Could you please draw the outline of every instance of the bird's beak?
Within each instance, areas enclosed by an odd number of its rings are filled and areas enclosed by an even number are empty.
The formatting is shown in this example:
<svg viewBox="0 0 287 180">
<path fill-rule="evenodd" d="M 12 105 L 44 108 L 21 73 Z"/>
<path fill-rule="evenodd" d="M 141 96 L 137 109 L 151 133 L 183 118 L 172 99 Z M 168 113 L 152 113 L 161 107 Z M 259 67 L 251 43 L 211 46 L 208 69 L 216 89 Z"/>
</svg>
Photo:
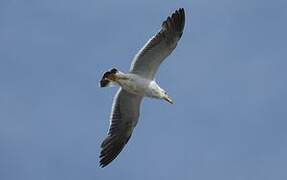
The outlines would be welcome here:
<svg viewBox="0 0 287 180">
<path fill-rule="evenodd" d="M 165 96 L 163 99 L 168 102 L 168 103 L 173 104 L 173 103 L 172 99 L 168 96 Z"/>
</svg>

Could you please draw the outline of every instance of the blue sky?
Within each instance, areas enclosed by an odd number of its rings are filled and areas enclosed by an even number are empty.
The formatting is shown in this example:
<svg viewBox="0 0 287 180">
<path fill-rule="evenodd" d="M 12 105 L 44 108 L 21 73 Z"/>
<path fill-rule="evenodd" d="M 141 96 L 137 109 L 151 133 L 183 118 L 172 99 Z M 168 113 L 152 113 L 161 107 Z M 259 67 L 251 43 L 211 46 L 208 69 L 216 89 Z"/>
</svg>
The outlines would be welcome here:
<svg viewBox="0 0 287 180">
<path fill-rule="evenodd" d="M 287 2 L 283 0 L 268 1 L 264 0 L 236 0 L 151 1 L 143 1 L 51 0 L 11 1 L 5 0 L 0 3 L 0 180 L 24 180 L 103 179 L 108 180 L 117 178 L 142 180 L 147 179 L 193 179 L 202 180 L 211 179 L 230 180 L 253 179 L 251 180 L 287 179 L 287 109 L 287 60 L 287 23 Z M 109 123 L 108 119 L 113 96 L 117 88 L 99 88 L 98 83 L 103 72 L 113 66 L 126 72 L 134 55 L 151 36 L 158 31 L 163 20 L 180 6 L 186 9 L 186 27 L 182 38 L 177 48 L 160 68 L 157 79 L 173 98 L 176 104 L 171 105 L 161 101 L 146 99 L 142 104 L 140 120 L 129 143 L 117 159 L 107 168 L 101 169 L 98 165 L 99 146 L 105 136 Z"/>
</svg>

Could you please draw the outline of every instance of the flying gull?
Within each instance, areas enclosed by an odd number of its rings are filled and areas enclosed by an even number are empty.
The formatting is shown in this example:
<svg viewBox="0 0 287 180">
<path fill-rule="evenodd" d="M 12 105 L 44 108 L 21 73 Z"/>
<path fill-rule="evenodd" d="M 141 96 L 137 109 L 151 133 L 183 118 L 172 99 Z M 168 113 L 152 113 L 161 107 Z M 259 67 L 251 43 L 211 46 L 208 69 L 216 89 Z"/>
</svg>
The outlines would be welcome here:
<svg viewBox="0 0 287 180">
<path fill-rule="evenodd" d="M 183 7 L 177 10 L 163 22 L 160 31 L 149 40 L 138 53 L 134 58 L 131 65 L 129 73 L 124 73 L 114 68 L 109 71 L 105 72 L 100 82 L 100 87 L 107 87 L 110 85 L 117 85 L 120 87 L 114 98 L 110 120 L 110 127 L 107 136 L 101 144 L 100 163 L 100 167 L 105 167 L 115 159 L 121 151 L 130 138 L 133 131 L 138 121 L 139 115 L 140 103 L 144 96 L 157 99 L 162 99 L 172 104 L 173 102 L 166 92 L 155 82 L 154 77 L 161 63 L 176 47 L 177 43 L 182 36 L 185 22 L 185 13 Z"/>
</svg>

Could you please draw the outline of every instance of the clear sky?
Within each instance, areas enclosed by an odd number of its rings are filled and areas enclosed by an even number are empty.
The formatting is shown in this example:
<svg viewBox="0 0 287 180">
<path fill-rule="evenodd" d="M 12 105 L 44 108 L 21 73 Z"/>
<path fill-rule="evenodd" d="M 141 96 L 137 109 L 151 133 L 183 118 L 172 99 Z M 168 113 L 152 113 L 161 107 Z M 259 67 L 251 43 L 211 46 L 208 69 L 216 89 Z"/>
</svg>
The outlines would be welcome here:
<svg viewBox="0 0 287 180">
<path fill-rule="evenodd" d="M 57 0 L 0 0 L 0 180 L 102 180 L 123 179 L 144 180 L 149 179 L 244 180 L 287 180 L 287 175 L 287 42 L 287 0 L 268 0 L 196 0 L 188 1 L 160 0 L 139 1 Z M 160 68 L 157 78 L 161 85 L 175 101 L 174 106 L 162 101 L 146 99 L 142 104 L 140 120 L 129 142 L 117 159 L 104 169 L 99 168 L 98 159 L 100 144 L 107 132 L 112 99 L 117 88 L 98 88 L 98 82 L 105 70 L 114 67 L 126 72 L 134 55 L 151 36 L 158 31 L 163 20 L 180 6 L 186 9 L 186 24 L 184 33 L 178 47 Z"/>
</svg>

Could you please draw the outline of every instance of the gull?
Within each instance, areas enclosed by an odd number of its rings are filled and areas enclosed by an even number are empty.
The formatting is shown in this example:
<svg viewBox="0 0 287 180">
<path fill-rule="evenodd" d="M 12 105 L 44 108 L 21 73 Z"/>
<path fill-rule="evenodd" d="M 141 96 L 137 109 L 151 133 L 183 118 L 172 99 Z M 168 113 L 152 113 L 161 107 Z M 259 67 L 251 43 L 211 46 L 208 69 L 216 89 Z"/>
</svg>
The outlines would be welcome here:
<svg viewBox="0 0 287 180">
<path fill-rule="evenodd" d="M 160 30 L 151 38 L 148 41 L 136 55 L 132 61 L 130 69 L 128 73 L 124 73 L 114 68 L 104 73 L 100 83 L 100 87 L 107 87 L 112 85 L 116 85 L 120 87 L 115 96 L 113 102 L 110 120 L 110 125 L 107 136 L 101 144 L 100 161 L 100 167 L 105 167 L 117 157 L 129 140 L 138 121 L 139 117 L 140 105 L 143 97 L 148 97 L 158 99 L 162 99 L 172 104 L 173 104 L 172 99 L 168 96 L 167 92 L 160 87 L 155 80 L 155 75 L 160 65 L 166 57 L 170 55 L 172 51 L 176 48 L 178 42 L 182 36 L 185 22 L 185 13 L 183 8 L 179 8 L 163 22 Z"/>
</svg>

